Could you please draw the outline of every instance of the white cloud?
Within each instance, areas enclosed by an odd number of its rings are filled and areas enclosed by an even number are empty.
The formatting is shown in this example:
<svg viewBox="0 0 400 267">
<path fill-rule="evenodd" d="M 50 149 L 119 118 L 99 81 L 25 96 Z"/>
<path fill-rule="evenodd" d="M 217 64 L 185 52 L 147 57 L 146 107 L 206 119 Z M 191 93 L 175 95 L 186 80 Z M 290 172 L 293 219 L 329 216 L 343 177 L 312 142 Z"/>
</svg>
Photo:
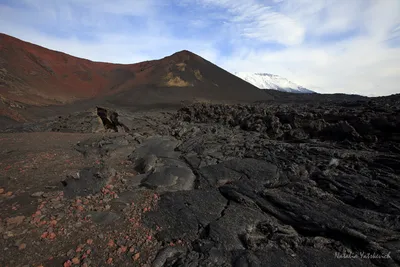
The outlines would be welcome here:
<svg viewBox="0 0 400 267">
<path fill-rule="evenodd" d="M 400 1 L 395 0 L 369 1 L 323 1 L 301 0 L 288 0 L 283 2 L 280 12 L 298 21 L 306 30 L 306 35 L 315 38 L 315 42 L 310 43 L 306 42 L 280 50 L 275 51 L 259 49 L 239 48 L 236 55 L 224 59 L 221 63 L 224 67 L 232 71 L 243 71 L 268 72 L 280 75 L 306 87 L 325 93 L 339 92 L 369 95 L 386 95 L 400 92 L 400 74 L 399 70 L 400 54 L 400 46 L 391 47 L 385 42 L 388 38 L 395 39 L 400 34 L 397 29 L 400 18 Z M 333 38 L 330 42 L 324 41 L 323 37 L 335 34 L 342 34 L 355 29 L 359 31 L 359 35 L 343 40 Z"/>
<path fill-rule="evenodd" d="M 371 0 L 353 0 L 349 1 L 345 0 L 320 0 L 316 1 L 312 0 L 283 0 L 281 4 L 281 12 L 287 16 L 296 19 L 296 21 L 306 29 L 308 34 L 313 35 L 324 35 L 327 33 L 339 33 L 344 32 L 358 25 L 358 23 L 361 19 L 361 12 L 365 7 L 365 3 Z"/>
</svg>

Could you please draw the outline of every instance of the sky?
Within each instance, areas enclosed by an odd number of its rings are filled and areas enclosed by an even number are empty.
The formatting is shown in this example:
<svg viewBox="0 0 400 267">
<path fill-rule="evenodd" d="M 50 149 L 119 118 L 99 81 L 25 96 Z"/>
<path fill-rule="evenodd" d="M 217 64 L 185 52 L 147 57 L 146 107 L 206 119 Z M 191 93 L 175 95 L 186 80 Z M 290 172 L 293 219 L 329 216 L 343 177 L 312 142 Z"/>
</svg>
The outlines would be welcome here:
<svg viewBox="0 0 400 267">
<path fill-rule="evenodd" d="M 120 63 L 132 63 L 161 58 L 181 50 L 189 50 L 231 72 L 251 72 L 276 74 L 319 93 L 343 93 L 376 96 L 400 93 L 400 0 L 0 0 L 0 32 L 52 49 L 96 61 Z"/>
</svg>

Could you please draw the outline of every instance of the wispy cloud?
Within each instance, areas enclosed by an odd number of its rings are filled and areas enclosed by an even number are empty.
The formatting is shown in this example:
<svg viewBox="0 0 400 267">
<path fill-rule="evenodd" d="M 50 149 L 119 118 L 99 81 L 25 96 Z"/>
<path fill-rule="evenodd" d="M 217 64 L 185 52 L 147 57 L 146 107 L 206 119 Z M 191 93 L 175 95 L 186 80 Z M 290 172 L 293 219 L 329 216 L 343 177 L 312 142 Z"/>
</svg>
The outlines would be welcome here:
<svg viewBox="0 0 400 267">
<path fill-rule="evenodd" d="M 291 45 L 301 43 L 304 37 L 304 28 L 294 20 L 294 19 L 276 11 L 276 9 L 272 6 L 265 5 L 253 0 L 199 0 L 199 2 L 208 7 L 218 7 L 223 9 L 230 15 L 226 22 L 235 27 L 235 28 L 241 36 L 253 39 L 256 41 L 267 42 L 277 42 L 286 45 Z M 286 32 L 286 34 L 282 34 L 282 32 Z"/>
<path fill-rule="evenodd" d="M 280 75 L 306 87 L 322 92 L 342 92 L 369 95 L 384 95 L 400 92 L 400 68 L 400 0 L 318 0 L 134 0 L 118 0 L 114 1 L 100 0 L 28 0 L 12 1 L 0 0 L 0 31 L 40 45 L 92 60 L 128 63 L 163 57 L 183 49 L 188 49 L 231 71 L 243 71 L 266 72 Z"/>
</svg>

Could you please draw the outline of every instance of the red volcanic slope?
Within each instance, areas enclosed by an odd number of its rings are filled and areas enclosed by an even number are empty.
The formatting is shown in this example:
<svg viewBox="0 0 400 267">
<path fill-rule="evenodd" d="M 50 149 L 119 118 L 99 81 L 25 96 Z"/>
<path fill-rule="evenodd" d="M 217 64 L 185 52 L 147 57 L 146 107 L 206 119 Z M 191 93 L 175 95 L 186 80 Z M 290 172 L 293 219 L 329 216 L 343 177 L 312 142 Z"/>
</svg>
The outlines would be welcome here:
<svg viewBox="0 0 400 267">
<path fill-rule="evenodd" d="M 135 78 L 135 83 L 140 84 L 142 79 L 136 75 L 139 71 L 150 67 L 156 61 L 152 61 L 129 65 L 115 64 L 96 62 L 71 56 L 63 53 L 47 49 L 15 38 L 4 34 L 0 34 L 0 94 L 7 99 L 13 100 L 28 104 L 39 105 L 66 103 L 79 99 L 90 98 L 118 91 L 123 85 L 123 84 L 131 79 Z M 143 72 L 138 76 L 146 76 Z"/>
</svg>

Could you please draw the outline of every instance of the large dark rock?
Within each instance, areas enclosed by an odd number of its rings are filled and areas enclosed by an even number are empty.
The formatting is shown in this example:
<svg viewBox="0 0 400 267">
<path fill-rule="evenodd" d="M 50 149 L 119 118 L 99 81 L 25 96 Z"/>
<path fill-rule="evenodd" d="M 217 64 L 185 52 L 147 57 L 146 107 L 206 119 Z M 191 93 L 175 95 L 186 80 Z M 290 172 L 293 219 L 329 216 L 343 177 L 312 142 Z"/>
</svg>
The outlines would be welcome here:
<svg viewBox="0 0 400 267">
<path fill-rule="evenodd" d="M 207 231 L 207 228 L 210 223 L 220 217 L 222 212 L 227 204 L 227 200 L 215 189 L 211 189 L 209 190 L 199 190 L 189 191 L 171 192 L 163 194 L 160 199 L 158 211 L 154 211 L 147 213 L 145 220 L 147 224 L 154 227 L 157 225 L 161 227 L 161 230 L 158 235 L 159 240 L 168 241 L 182 239 L 192 241 L 199 237 L 203 231 Z"/>
<path fill-rule="evenodd" d="M 280 181 L 280 175 L 277 166 L 267 162 L 254 159 L 236 159 L 221 163 L 216 165 L 212 165 L 201 168 L 198 173 L 200 178 L 199 182 L 201 187 L 205 187 L 210 186 L 214 187 L 242 179 L 250 180 L 261 187 L 273 187 L 279 185 Z"/>
<path fill-rule="evenodd" d="M 180 160 L 180 153 L 174 150 L 180 142 L 172 138 L 168 137 L 152 137 L 147 140 L 137 148 L 135 150 L 128 158 L 133 161 L 134 167 L 143 177 L 141 185 L 164 192 L 165 191 L 171 191 L 188 190 L 193 189 L 195 180 L 196 178 L 191 169 L 184 161 Z"/>
<path fill-rule="evenodd" d="M 173 138 L 165 136 L 161 136 L 159 137 L 153 137 L 149 138 L 142 144 L 129 156 L 129 159 L 133 161 L 140 160 L 149 156 L 153 155 L 159 158 L 177 158 L 180 154 L 174 151 L 178 145 L 179 141 Z"/>
<path fill-rule="evenodd" d="M 118 113 L 115 111 L 101 107 L 97 107 L 97 114 L 102 122 L 104 126 L 105 130 L 110 130 L 116 132 L 128 132 L 129 128 L 123 124 L 118 120 Z"/>
<path fill-rule="evenodd" d="M 329 140 L 334 140 L 341 141 L 347 139 L 351 140 L 352 141 L 357 141 L 361 139 L 361 137 L 351 124 L 350 126 L 350 124 L 346 121 L 341 121 L 341 122 L 325 127 L 320 133 L 323 138 L 329 138 Z"/>
<path fill-rule="evenodd" d="M 91 194 L 95 194 L 101 191 L 101 190 L 116 174 L 114 169 L 91 167 L 93 168 L 85 168 L 80 171 L 76 174 L 72 176 L 66 177 L 68 178 L 61 182 L 64 186 L 64 196 L 72 198 L 78 196 L 86 196 Z"/>
<path fill-rule="evenodd" d="M 160 167 L 155 170 L 150 174 L 142 181 L 142 185 L 155 189 L 160 188 L 164 191 L 166 190 L 171 191 L 188 190 L 193 189 L 194 185 L 195 177 L 191 169 L 186 167 L 177 166 L 168 166 L 164 167 Z"/>
</svg>

